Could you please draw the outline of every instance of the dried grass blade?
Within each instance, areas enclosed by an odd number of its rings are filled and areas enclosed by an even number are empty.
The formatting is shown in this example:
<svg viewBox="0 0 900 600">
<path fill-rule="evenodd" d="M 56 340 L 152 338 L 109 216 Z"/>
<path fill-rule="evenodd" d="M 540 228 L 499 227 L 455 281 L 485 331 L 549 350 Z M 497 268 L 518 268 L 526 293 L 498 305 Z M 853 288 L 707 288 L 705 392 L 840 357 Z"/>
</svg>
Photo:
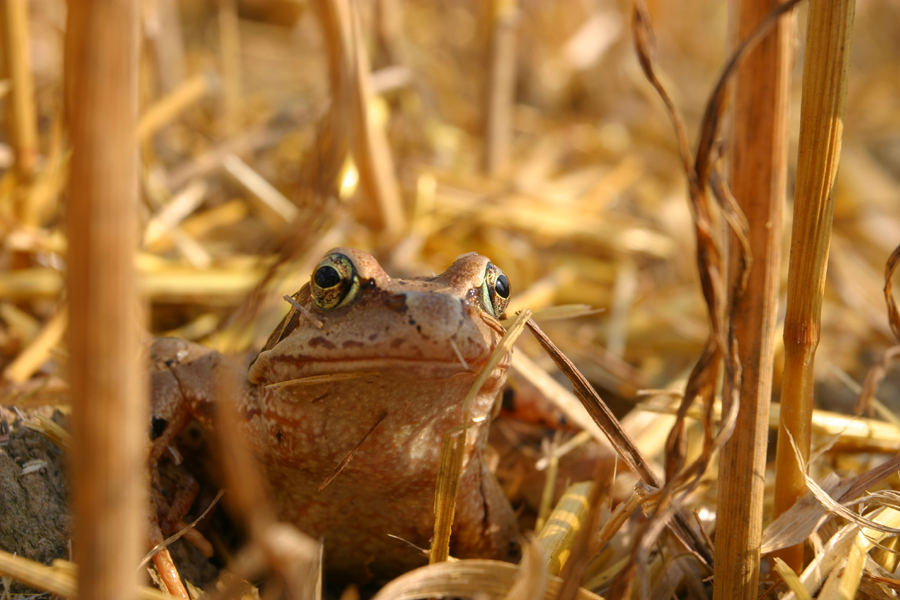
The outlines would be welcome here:
<svg viewBox="0 0 900 600">
<path fill-rule="evenodd" d="M 671 97 L 656 73 L 652 56 L 653 31 L 650 22 L 650 16 L 649 11 L 644 0 L 636 0 L 633 7 L 632 22 L 632 37 L 639 63 L 645 75 L 660 97 L 665 106 L 667 114 L 670 118 L 675 132 L 678 149 L 683 168 L 689 179 L 689 185 L 694 186 L 692 160 L 686 127 Z"/>
<path fill-rule="evenodd" d="M 219 490 L 215 496 L 209 503 L 199 516 L 198 516 L 190 523 L 185 525 L 176 532 L 159 543 L 154 545 L 144 556 L 141 561 L 138 568 L 143 568 L 154 556 L 158 552 L 170 546 L 179 539 L 189 534 L 190 531 L 195 530 L 198 523 L 206 517 L 209 513 L 218 503 L 224 494 L 224 490 Z"/>
<path fill-rule="evenodd" d="M 896 535 L 888 532 L 896 531 L 900 523 L 900 511 L 888 508 L 882 508 L 872 517 L 871 521 L 879 527 L 874 531 L 863 527 L 857 534 L 849 551 L 846 562 L 840 569 L 834 569 L 829 576 L 822 588 L 819 597 L 825 599 L 853 600 L 859 587 L 867 554 L 882 540 L 889 535 Z"/>
<path fill-rule="evenodd" d="M 465 442 L 466 437 L 464 429 L 459 429 L 445 436 L 442 445 L 434 501 L 434 512 L 435 516 L 434 533 L 429 555 L 429 565 L 445 561 L 449 558 L 449 546 L 455 512 L 456 501 L 464 456 Z"/>
<path fill-rule="evenodd" d="M 795 544 L 806 539 L 820 525 L 827 510 L 826 504 L 819 501 L 810 493 L 802 498 L 789 510 L 783 513 L 766 527 L 761 545 L 761 553 L 766 554 L 775 550 Z M 846 504 L 856 499 L 867 489 L 900 470 L 900 454 L 849 481 L 838 483 L 833 482 L 834 475 L 828 477 L 819 485 L 830 498 L 837 497 L 837 503 Z"/>
<path fill-rule="evenodd" d="M 267 389 L 277 390 L 286 387 L 308 385 L 318 385 L 324 383 L 355 379 L 377 374 L 376 371 L 359 371 L 357 372 L 333 373 L 303 377 L 267 384 L 263 387 Z"/>
<path fill-rule="evenodd" d="M 806 474 L 805 479 L 807 488 L 818 501 L 829 511 L 855 524 L 860 527 L 866 527 L 887 534 L 897 535 L 900 534 L 900 529 L 883 526 L 876 522 L 866 517 L 851 510 L 831 497 L 813 478 Z M 795 459 L 800 463 L 803 459 L 800 450 L 794 442 L 790 439 L 795 455 Z M 803 472 L 807 471 L 804 467 Z"/>
<path fill-rule="evenodd" d="M 71 447 L 71 435 L 69 431 L 45 415 L 38 413 L 34 415 L 34 421 L 25 421 L 24 426 L 40 433 L 65 452 L 69 451 Z"/>
<path fill-rule="evenodd" d="M 543 348 L 572 383 L 574 393 L 581 401 L 584 407 L 631 470 L 638 474 L 646 484 L 659 488 L 661 483 L 621 425 L 587 380 L 574 365 L 543 332 L 534 321 L 530 319 L 528 326 Z"/>
<path fill-rule="evenodd" d="M 277 225 L 291 224 L 297 217 L 300 210 L 267 180 L 249 165 L 234 154 L 228 154 L 223 159 L 222 163 L 226 171 L 251 194 L 260 202 L 259 207 L 263 209 L 263 214 L 268 215 L 273 219 L 277 219 Z"/>
<path fill-rule="evenodd" d="M 828 541 L 822 550 L 805 568 L 800 578 L 807 593 L 811 593 L 823 585 L 823 579 L 828 589 L 823 588 L 818 597 L 823 599 L 840 598 L 853 598 L 855 587 L 860 582 L 854 569 L 846 570 L 851 554 L 858 553 L 861 559 L 877 543 L 888 535 L 883 530 L 900 528 L 900 511 L 888 508 L 882 508 L 870 519 L 878 528 L 877 532 L 862 528 L 854 523 L 849 523 L 836 532 Z M 792 592 L 783 596 L 781 600 L 795 600 L 799 597 Z M 846 571 L 846 578 L 842 574 Z"/>
<path fill-rule="evenodd" d="M 859 530 L 855 524 L 849 523 L 831 536 L 820 552 L 816 556 L 806 567 L 800 575 L 800 579 L 807 593 L 811 594 L 819 588 L 829 573 L 834 569 L 840 569 L 845 562 L 850 546 Z M 782 596 L 781 600 L 797 600 L 797 597 L 792 591 Z"/>
<path fill-rule="evenodd" d="M 602 498 L 607 497 L 614 478 L 615 472 L 606 473 L 606 478 L 600 476 L 604 468 L 599 465 L 595 467 L 594 478 L 594 485 L 588 490 L 587 501 L 587 509 L 581 520 L 581 525 L 575 532 L 570 546 L 568 560 L 562 565 L 560 576 L 563 581 L 563 585 L 556 600 L 576 600 L 579 590 L 585 579 L 589 564 L 600 547 L 596 542 L 596 533 L 599 527 L 599 519 L 607 512 L 603 510 Z"/>
<path fill-rule="evenodd" d="M 557 429 L 552 439 L 542 439 L 542 452 L 543 456 L 538 462 L 542 465 L 534 467 L 540 470 L 547 470 L 544 474 L 544 483 L 534 529 L 536 531 L 541 531 L 551 513 L 553 499 L 555 494 L 559 465 L 559 442 L 562 432 Z"/>
<path fill-rule="evenodd" d="M 154 74 L 160 90 L 166 93 L 170 91 L 183 81 L 185 72 L 185 53 L 184 30 L 181 23 L 177 0 L 158 0 L 143 5 L 143 29 L 149 54 L 153 57 Z"/>
<path fill-rule="evenodd" d="M 333 472 L 319 485 L 318 490 L 320 492 L 330 485 L 339 474 L 344 470 L 360 447 L 365 441 L 371 435 L 384 419 L 387 415 L 387 411 L 383 411 L 378 417 L 373 424 L 361 437 L 353 447 L 347 452 Z"/>
<path fill-rule="evenodd" d="M 520 351 L 512 356 L 511 366 L 517 377 L 521 377 L 539 389 L 565 416 L 568 420 L 588 432 L 592 438 L 606 448 L 609 440 L 601 427 L 597 424 L 579 399 L 530 358 Z"/>
</svg>

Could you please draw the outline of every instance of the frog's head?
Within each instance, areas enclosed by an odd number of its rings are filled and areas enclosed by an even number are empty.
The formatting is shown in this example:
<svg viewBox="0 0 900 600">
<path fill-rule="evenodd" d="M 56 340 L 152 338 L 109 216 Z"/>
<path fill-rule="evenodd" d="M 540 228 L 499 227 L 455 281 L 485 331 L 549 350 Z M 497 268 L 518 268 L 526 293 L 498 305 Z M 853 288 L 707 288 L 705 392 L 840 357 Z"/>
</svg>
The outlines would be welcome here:
<svg viewBox="0 0 900 600">
<path fill-rule="evenodd" d="M 393 279 L 387 274 L 373 257 L 362 251 L 346 248 L 336 248 L 326 254 L 312 272 L 310 281 L 292 296 L 292 308 L 274 332 L 252 366 L 249 375 L 252 383 L 270 383 L 324 374 L 401 369 L 437 377 L 449 376 L 461 372 L 478 372 L 504 331 L 499 323 L 509 299 L 510 287 L 507 276 L 486 257 L 473 253 L 461 256 L 442 274 L 428 278 Z"/>
</svg>

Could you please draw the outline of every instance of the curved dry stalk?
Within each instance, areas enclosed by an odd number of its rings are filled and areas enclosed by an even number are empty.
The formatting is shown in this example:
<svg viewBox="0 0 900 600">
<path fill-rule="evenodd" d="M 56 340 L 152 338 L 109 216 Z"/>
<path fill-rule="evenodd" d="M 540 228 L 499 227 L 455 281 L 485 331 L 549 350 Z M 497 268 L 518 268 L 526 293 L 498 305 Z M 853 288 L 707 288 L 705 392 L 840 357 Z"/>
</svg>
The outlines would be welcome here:
<svg viewBox="0 0 900 600">
<path fill-rule="evenodd" d="M 886 262 L 885 271 L 885 282 L 883 290 L 888 314 L 889 323 L 892 331 L 899 342 L 900 340 L 900 314 L 893 296 L 892 287 L 892 280 L 894 272 L 900 262 L 900 245 L 898 245 L 891 254 Z"/>
</svg>

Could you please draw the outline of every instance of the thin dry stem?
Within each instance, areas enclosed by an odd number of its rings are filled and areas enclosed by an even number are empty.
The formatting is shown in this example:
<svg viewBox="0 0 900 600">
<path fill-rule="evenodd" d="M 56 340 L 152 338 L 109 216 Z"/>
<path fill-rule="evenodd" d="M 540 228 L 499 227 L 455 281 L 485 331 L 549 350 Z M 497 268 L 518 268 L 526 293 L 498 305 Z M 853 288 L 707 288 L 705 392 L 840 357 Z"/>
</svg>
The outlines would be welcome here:
<svg viewBox="0 0 900 600">
<path fill-rule="evenodd" d="M 833 201 L 830 195 L 839 160 L 850 45 L 855 3 L 851 0 L 812 0 L 810 4 L 804 68 L 797 178 L 788 280 L 789 286 L 784 330 L 785 366 L 782 388 L 782 408 L 776 459 L 775 515 L 785 512 L 805 491 L 804 473 L 800 470 L 788 441 L 790 436 L 796 443 L 805 462 L 809 457 L 811 438 L 811 417 L 813 408 L 814 360 L 819 338 L 822 301 L 832 225 Z M 782 553 L 781 557 L 797 571 L 803 566 L 803 547 L 797 546 Z"/>
</svg>

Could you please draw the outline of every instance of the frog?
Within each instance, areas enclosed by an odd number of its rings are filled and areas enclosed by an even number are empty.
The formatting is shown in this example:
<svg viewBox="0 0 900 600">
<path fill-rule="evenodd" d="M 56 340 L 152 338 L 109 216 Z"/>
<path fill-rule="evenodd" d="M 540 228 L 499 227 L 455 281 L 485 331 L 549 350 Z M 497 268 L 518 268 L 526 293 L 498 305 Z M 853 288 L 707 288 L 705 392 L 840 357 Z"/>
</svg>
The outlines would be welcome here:
<svg viewBox="0 0 900 600">
<path fill-rule="evenodd" d="M 509 278 L 486 257 L 474 252 L 460 256 L 442 273 L 432 277 L 391 278 L 372 255 L 360 250 L 341 247 L 329 251 L 314 268 L 308 282 L 288 298 L 290 309 L 249 365 L 200 345 L 173 338 L 156 339 L 150 352 L 157 370 L 151 376 L 153 458 L 160 461 L 180 430 L 191 420 L 208 430 L 215 429 L 216 383 L 240 371 L 241 389 L 234 395 L 241 432 L 266 477 L 278 517 L 323 543 L 326 575 L 354 582 L 384 581 L 425 563 L 434 525 L 434 498 L 443 441 L 454 432 L 465 432 L 463 463 L 452 530 L 451 555 L 514 560 L 519 545 L 515 513 L 489 465 L 488 431 L 499 409 L 497 399 L 506 379 L 509 355 L 503 357 L 471 400 L 464 399 L 505 331 L 501 322 L 510 297 Z"/>
</svg>

